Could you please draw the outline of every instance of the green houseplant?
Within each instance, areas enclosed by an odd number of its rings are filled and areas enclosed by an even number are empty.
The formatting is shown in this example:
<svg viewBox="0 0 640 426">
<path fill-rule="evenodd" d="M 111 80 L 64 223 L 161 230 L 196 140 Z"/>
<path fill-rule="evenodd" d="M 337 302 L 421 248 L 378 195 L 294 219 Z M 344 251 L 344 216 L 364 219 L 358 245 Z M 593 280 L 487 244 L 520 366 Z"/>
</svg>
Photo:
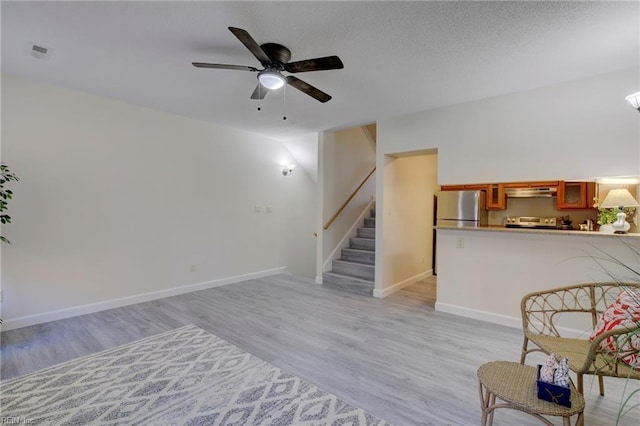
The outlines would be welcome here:
<svg viewBox="0 0 640 426">
<path fill-rule="evenodd" d="M 11 217 L 5 213 L 8 207 L 8 200 L 12 199 L 13 191 L 5 188 L 5 184 L 6 184 L 12 181 L 19 181 L 18 177 L 12 172 L 6 164 L 0 162 L 0 223 L 4 224 L 11 223 Z M 3 236 L 0 235 L 0 241 L 11 244 L 9 240 Z M 0 317 L 0 325 L 3 321 Z"/>
<path fill-rule="evenodd" d="M 5 186 L 8 183 L 12 181 L 19 181 L 18 177 L 12 172 L 6 164 L 0 162 L 0 223 L 4 224 L 11 223 L 11 217 L 5 213 L 8 207 L 8 200 L 12 199 L 13 193 L 10 189 L 6 189 Z M 9 240 L 3 236 L 0 236 L 0 240 L 6 243 L 11 244 Z"/>
</svg>

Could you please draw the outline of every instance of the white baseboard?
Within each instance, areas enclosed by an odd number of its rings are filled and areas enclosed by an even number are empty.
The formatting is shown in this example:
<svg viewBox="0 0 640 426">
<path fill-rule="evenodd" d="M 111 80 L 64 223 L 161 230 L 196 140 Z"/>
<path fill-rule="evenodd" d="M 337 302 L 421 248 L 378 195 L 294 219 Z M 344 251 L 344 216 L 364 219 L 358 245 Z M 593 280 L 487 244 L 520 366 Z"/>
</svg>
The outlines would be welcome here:
<svg viewBox="0 0 640 426">
<path fill-rule="evenodd" d="M 522 321 L 520 317 L 515 317 L 483 311 L 461 306 L 438 302 L 436 300 L 435 309 L 437 311 L 448 313 L 478 320 L 496 324 L 504 325 L 513 328 L 522 329 Z"/>
<path fill-rule="evenodd" d="M 435 307 L 436 311 L 448 313 L 486 322 L 505 326 L 522 330 L 522 319 L 519 317 L 514 317 L 470 308 L 451 304 L 436 302 Z M 588 337 L 588 332 L 578 330 L 565 327 L 557 327 L 558 331 L 563 337 L 572 338 L 585 338 L 586 333 Z"/>
<path fill-rule="evenodd" d="M 316 276 L 315 279 L 315 283 L 318 284 L 323 284 L 323 277 L 321 276 Z"/>
<path fill-rule="evenodd" d="M 9 318 L 5 320 L 2 326 L 3 331 L 15 329 L 62 319 L 101 311 L 144 302 L 192 292 L 226 285 L 240 282 L 279 274 L 287 272 L 287 266 L 270 269 L 241 275 L 240 275 L 167 289 L 130 296 L 58 310 L 14 318 Z"/>
<path fill-rule="evenodd" d="M 427 271 L 414 276 L 397 283 L 382 290 L 374 289 L 373 296 L 377 298 L 383 298 L 406 287 L 433 275 L 433 270 L 431 269 Z"/>
</svg>

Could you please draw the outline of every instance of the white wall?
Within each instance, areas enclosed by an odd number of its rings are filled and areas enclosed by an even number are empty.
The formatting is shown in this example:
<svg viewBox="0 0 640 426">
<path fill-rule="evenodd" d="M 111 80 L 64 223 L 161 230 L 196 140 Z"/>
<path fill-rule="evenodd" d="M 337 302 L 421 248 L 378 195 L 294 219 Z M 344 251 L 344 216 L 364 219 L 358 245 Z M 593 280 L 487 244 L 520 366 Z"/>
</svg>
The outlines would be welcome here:
<svg viewBox="0 0 640 426">
<path fill-rule="evenodd" d="M 456 314 L 519 328 L 521 324 L 520 303 L 524 294 L 580 283 L 603 282 L 613 281 L 606 271 L 619 273 L 629 281 L 637 282 L 638 275 L 620 269 L 610 262 L 601 261 L 602 267 L 592 257 L 603 257 L 603 252 L 613 256 L 628 265 L 638 265 L 638 259 L 622 241 L 626 241 L 640 249 L 640 239 L 639 235 L 623 237 L 576 232 L 570 236 L 555 230 L 553 234 L 532 231 L 525 233 L 488 231 L 464 231 L 452 229 L 437 229 L 438 251 L 437 267 L 438 279 L 436 309 Z M 583 324 L 585 328 L 590 328 L 590 320 Z M 581 329 L 578 325 L 571 328 Z"/>
<path fill-rule="evenodd" d="M 322 224 L 326 223 L 374 168 L 376 154 L 360 126 L 348 129 L 332 132 L 324 132 L 320 143 L 322 162 L 320 178 L 322 179 L 322 202 L 320 207 L 322 214 Z M 376 180 L 374 174 L 360 190 L 328 230 L 323 231 L 321 240 L 323 257 L 323 264 L 330 257 L 358 218 L 375 195 Z M 319 276 L 323 271 L 318 271 Z"/>
<path fill-rule="evenodd" d="M 635 68 L 546 87 L 388 119 L 378 120 L 378 153 L 387 154 L 437 148 L 439 156 L 439 184 L 576 179 L 605 176 L 640 175 L 640 115 L 623 99 L 627 95 L 639 89 L 640 69 Z"/>
<path fill-rule="evenodd" d="M 635 68 L 532 90 L 396 117 L 381 119 L 377 121 L 377 159 L 378 172 L 376 190 L 379 234 L 394 238 L 386 229 L 386 216 L 379 213 L 387 210 L 386 167 L 390 160 L 388 156 L 433 150 L 438 151 L 438 184 L 444 184 L 584 179 L 607 176 L 640 175 L 640 117 L 623 98 L 638 89 L 640 69 Z M 389 264 L 378 249 L 376 276 L 377 291 L 386 285 L 384 271 Z M 376 243 L 387 245 L 389 241 Z"/>
<path fill-rule="evenodd" d="M 381 262 L 376 262 L 384 266 L 380 268 L 381 283 L 376 285 L 375 296 L 383 297 L 430 275 L 432 271 L 434 194 L 438 190 L 437 179 L 437 154 L 400 157 L 390 157 L 385 161 L 383 190 L 384 210 L 377 210 L 378 217 L 383 217 L 383 225 L 378 234 L 383 236 L 378 239 L 376 249 Z"/>
<path fill-rule="evenodd" d="M 307 135 L 301 136 L 291 140 L 283 141 L 284 145 L 294 158 L 296 163 L 302 168 L 301 172 L 306 172 L 313 181 L 315 183 L 317 183 L 318 173 L 318 133 L 314 133 Z"/>
<path fill-rule="evenodd" d="M 293 160 L 282 143 L 260 136 L 200 122 L 88 94 L 2 75 L 2 158 L 20 178 L 9 210 L 14 222 L 2 229 L 13 244 L 2 249 L 3 316 L 9 325 L 15 319 L 149 293 L 165 291 L 196 283 L 205 283 L 287 267 L 292 273 L 312 277 L 315 272 L 315 185 L 305 172 L 282 177 L 280 163 Z M 254 212 L 255 205 L 261 206 L 262 213 Z M 272 213 L 265 213 L 266 206 L 272 207 Z"/>
</svg>

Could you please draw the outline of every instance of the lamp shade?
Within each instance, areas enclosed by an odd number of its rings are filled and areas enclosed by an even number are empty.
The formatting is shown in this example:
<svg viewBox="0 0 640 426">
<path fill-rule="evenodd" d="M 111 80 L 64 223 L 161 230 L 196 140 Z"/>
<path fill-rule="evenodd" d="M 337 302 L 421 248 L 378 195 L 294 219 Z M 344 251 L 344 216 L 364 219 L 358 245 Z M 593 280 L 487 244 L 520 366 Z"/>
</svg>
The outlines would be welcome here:
<svg viewBox="0 0 640 426">
<path fill-rule="evenodd" d="M 640 205 L 631 194 L 627 189 L 614 189 L 609 191 L 600 207 L 604 208 L 627 207 L 636 207 L 640 206 Z"/>
<path fill-rule="evenodd" d="M 634 108 L 639 109 L 640 109 L 640 92 L 636 92 L 625 97 L 625 101 L 626 99 Z"/>
</svg>

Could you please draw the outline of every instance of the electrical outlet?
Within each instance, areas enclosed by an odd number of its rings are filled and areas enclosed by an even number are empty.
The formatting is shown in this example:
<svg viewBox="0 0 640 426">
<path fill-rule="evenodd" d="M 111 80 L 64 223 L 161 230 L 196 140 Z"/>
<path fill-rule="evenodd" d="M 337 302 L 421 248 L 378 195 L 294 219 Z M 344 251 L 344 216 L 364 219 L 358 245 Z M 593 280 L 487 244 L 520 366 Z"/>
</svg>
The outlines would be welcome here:
<svg viewBox="0 0 640 426">
<path fill-rule="evenodd" d="M 257 214 L 258 213 L 262 212 L 262 206 L 258 205 L 257 205 L 254 206 L 254 210 Z"/>
<path fill-rule="evenodd" d="M 195 264 L 191 264 L 190 267 L 190 272 L 195 272 L 196 269 L 196 265 Z"/>
<path fill-rule="evenodd" d="M 464 238 L 462 237 L 458 237 L 456 243 L 456 247 L 459 248 L 464 248 Z"/>
<path fill-rule="evenodd" d="M 272 213 L 272 206 L 266 206 L 266 213 Z"/>
</svg>

